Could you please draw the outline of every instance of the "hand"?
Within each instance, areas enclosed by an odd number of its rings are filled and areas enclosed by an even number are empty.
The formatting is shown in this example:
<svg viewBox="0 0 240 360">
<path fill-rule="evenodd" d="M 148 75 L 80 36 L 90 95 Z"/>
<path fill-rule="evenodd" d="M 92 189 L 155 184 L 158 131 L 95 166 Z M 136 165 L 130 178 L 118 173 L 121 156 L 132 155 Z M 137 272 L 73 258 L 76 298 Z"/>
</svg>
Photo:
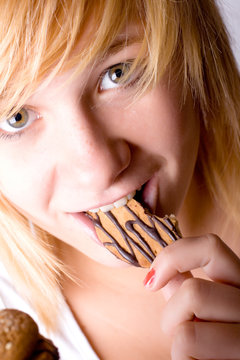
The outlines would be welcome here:
<svg viewBox="0 0 240 360">
<path fill-rule="evenodd" d="M 165 332 L 172 335 L 173 339 L 171 352 L 173 360 L 212 359 L 240 359 L 240 259 L 215 235 L 210 234 L 202 237 L 181 239 L 165 248 L 156 258 L 152 266 L 152 278 L 146 287 L 154 291 L 162 288 L 169 299 L 163 312 L 162 321 L 162 327 Z M 211 280 L 205 280 L 191 277 L 190 271 L 197 268 L 202 268 Z"/>
</svg>

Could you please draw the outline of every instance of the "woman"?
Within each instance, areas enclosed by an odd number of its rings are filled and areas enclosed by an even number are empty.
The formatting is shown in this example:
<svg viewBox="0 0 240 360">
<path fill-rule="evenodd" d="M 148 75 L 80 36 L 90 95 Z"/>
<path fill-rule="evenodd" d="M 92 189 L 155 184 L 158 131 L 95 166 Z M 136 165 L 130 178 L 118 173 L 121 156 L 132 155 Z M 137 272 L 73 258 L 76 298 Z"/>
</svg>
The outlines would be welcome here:
<svg viewBox="0 0 240 360">
<path fill-rule="evenodd" d="M 113 1 L 45 1 L 1 3 L 2 24 L 1 33 L 1 124 L 0 129 L 1 259 L 3 266 L 1 291 L 2 307 L 14 307 L 26 310 L 36 318 L 44 334 L 47 328 L 63 359 L 170 359 L 237 359 L 240 353 L 240 298 L 239 191 L 239 77 L 220 15 L 213 1 Z M 92 224 L 84 212 L 111 204 L 134 192 L 141 187 L 141 202 L 157 215 L 176 213 L 184 237 L 168 247 L 157 256 L 150 271 L 129 266 L 116 258 L 100 245 Z"/>
</svg>

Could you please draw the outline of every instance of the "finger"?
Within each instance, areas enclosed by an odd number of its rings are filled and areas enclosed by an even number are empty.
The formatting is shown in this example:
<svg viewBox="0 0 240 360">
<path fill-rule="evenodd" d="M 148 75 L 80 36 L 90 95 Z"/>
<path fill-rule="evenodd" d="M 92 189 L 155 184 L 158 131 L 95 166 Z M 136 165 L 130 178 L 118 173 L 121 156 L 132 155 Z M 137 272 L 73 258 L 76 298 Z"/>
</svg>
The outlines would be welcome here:
<svg viewBox="0 0 240 360">
<path fill-rule="evenodd" d="M 203 322 L 193 322 L 189 321 L 178 326 L 175 333 L 172 344 L 172 351 L 171 349 L 172 360 L 213 359 L 221 360 L 222 359 L 233 359 L 235 360 L 240 359 L 240 324 L 234 324 L 211 323 Z"/>
<path fill-rule="evenodd" d="M 162 289 L 162 293 L 167 301 L 172 297 L 181 286 L 185 280 L 192 278 L 192 274 L 190 272 L 186 272 L 181 274 L 179 273 L 166 284 Z"/>
<path fill-rule="evenodd" d="M 163 249 L 153 262 L 152 267 L 155 271 L 155 278 L 151 285 L 151 290 L 156 290 L 164 286 L 174 277 L 179 273 L 184 273 L 200 267 L 203 268 L 208 276 L 215 281 L 232 284 L 233 286 L 240 287 L 240 260 L 232 250 L 226 246 L 220 238 L 215 235 L 210 234 L 205 236 L 193 238 L 184 238 L 179 240 Z"/>
<path fill-rule="evenodd" d="M 161 323 L 163 331 L 169 334 L 173 334 L 175 328 L 180 324 L 188 320 L 192 320 L 196 317 L 199 319 L 208 321 L 231 322 L 240 323 L 240 291 L 238 288 L 201 279 L 192 278 L 185 281 L 177 292 L 173 295 L 164 308 L 161 319 Z"/>
<path fill-rule="evenodd" d="M 178 289 L 186 279 L 192 278 L 192 276 L 191 272 L 187 272 L 183 273 L 177 273 L 162 289 L 162 293 L 164 296 L 167 301 Z M 148 273 L 144 280 L 144 285 L 146 288 L 151 290 L 152 286 L 155 282 L 156 272 L 154 268 L 152 268 Z"/>
</svg>

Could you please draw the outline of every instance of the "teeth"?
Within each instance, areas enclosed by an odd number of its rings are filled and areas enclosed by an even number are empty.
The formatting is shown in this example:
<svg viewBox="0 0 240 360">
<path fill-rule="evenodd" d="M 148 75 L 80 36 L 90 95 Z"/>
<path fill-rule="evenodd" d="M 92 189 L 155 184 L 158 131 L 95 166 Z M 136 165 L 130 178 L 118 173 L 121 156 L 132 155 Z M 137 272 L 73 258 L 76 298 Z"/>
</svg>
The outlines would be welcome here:
<svg viewBox="0 0 240 360">
<path fill-rule="evenodd" d="M 114 207 L 117 208 L 118 208 L 125 205 L 127 203 L 128 199 L 129 198 L 126 197 L 122 198 L 119 200 L 115 202 L 114 203 Z"/>
<path fill-rule="evenodd" d="M 95 209 L 88 210 L 93 213 L 97 213 L 99 210 L 99 208 L 95 208 Z"/>
<path fill-rule="evenodd" d="M 102 212 L 106 212 L 111 210 L 115 207 L 114 206 L 113 204 L 111 204 L 104 206 L 100 207 L 100 209 Z"/>
<path fill-rule="evenodd" d="M 125 205 L 128 201 L 134 197 L 136 193 L 136 191 L 133 192 L 122 198 L 112 204 L 110 204 L 100 207 L 101 208 L 90 209 L 89 212 L 97 213 L 100 209 L 102 212 L 106 212 L 112 210 L 114 208 L 118 208 Z"/>
</svg>

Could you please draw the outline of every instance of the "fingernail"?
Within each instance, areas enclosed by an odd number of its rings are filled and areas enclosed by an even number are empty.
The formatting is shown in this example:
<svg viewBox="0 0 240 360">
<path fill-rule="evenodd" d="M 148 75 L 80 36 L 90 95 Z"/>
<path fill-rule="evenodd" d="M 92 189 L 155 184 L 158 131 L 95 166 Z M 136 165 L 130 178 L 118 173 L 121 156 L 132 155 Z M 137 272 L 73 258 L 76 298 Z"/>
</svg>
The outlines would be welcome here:
<svg viewBox="0 0 240 360">
<path fill-rule="evenodd" d="M 151 269 L 146 276 L 143 283 L 146 288 L 150 288 L 152 285 L 155 279 L 155 270 L 153 269 Z"/>
</svg>

